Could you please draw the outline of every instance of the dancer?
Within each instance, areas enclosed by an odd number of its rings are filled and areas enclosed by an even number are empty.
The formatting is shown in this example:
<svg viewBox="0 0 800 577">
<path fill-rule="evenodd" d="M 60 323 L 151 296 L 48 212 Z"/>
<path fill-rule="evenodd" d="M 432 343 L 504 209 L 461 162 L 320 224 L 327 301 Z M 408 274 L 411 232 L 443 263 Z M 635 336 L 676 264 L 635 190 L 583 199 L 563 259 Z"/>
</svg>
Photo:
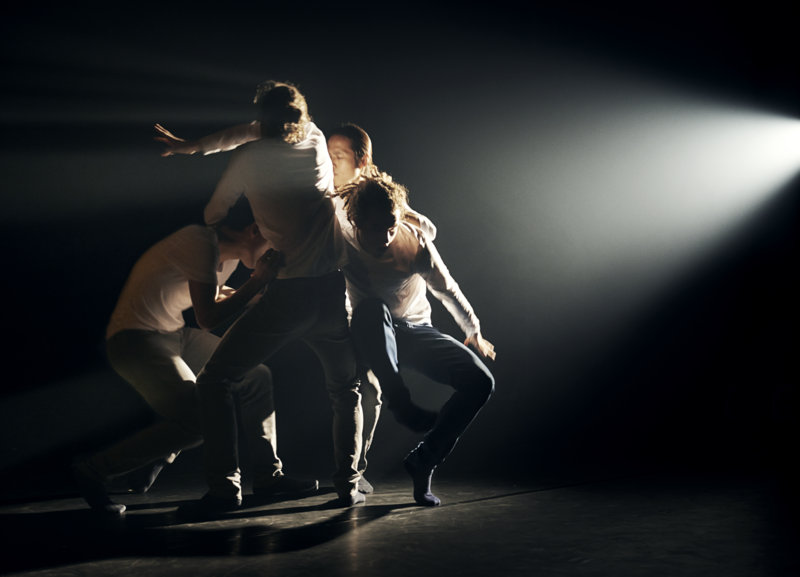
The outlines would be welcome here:
<svg viewBox="0 0 800 577">
<path fill-rule="evenodd" d="M 134 472 L 145 477 L 140 490 L 147 490 L 163 466 L 174 461 L 180 451 L 199 445 L 202 441 L 200 418 L 196 397 L 195 376 L 221 340 L 209 331 L 184 325 L 183 312 L 193 306 L 198 325 L 209 330 L 228 321 L 244 310 L 278 272 L 281 254 L 266 247 L 247 202 L 238 202 L 216 226 L 188 225 L 157 243 L 142 255 L 131 271 L 112 314 L 107 330 L 107 354 L 112 367 L 141 395 L 160 418 L 152 425 L 117 443 L 75 463 L 73 472 L 83 496 L 94 510 L 114 515 L 124 514 L 125 505 L 113 502 L 108 495 L 107 488 L 112 479 Z M 255 476 L 254 493 L 265 495 L 284 493 L 300 494 L 317 489 L 317 481 L 300 481 L 284 476 L 277 449 L 271 373 L 265 365 L 254 367 L 236 387 L 236 396 L 251 447 Z M 253 270 L 251 277 L 236 291 L 223 285 L 240 263 Z"/>
<path fill-rule="evenodd" d="M 359 477 L 357 465 L 361 449 L 362 421 L 354 352 L 347 325 L 344 278 L 338 268 L 341 252 L 333 206 L 329 194 L 333 187 L 333 173 L 323 134 L 310 119 L 305 98 L 294 84 L 270 81 L 259 86 L 255 100 L 260 110 L 260 138 L 236 149 L 205 211 L 206 223 L 216 223 L 231 205 L 244 195 L 250 203 L 262 235 L 284 255 L 284 264 L 262 299 L 232 325 L 197 378 L 204 429 L 208 492 L 200 501 L 182 509 L 186 515 L 215 516 L 241 506 L 241 477 L 239 468 L 232 389 L 248 371 L 269 358 L 292 340 L 303 340 L 321 361 L 333 410 L 333 435 L 336 470 L 333 479 L 341 506 L 351 506 L 365 501 L 356 488 Z"/>
<path fill-rule="evenodd" d="M 354 227 L 342 229 L 347 241 L 347 264 L 343 267 L 352 308 L 351 331 L 359 357 L 376 375 L 390 407 L 394 402 L 405 403 L 408 392 L 401 374 L 401 367 L 417 371 L 433 380 L 453 387 L 455 391 L 441 409 L 437 419 L 418 446 L 405 457 L 404 466 L 413 479 L 413 497 L 419 505 L 437 506 L 441 500 L 431 492 L 431 479 L 434 471 L 450 453 L 463 433 L 493 392 L 495 379 L 481 358 L 495 360 L 494 346 L 482 337 L 478 318 L 446 267 L 434 245 L 420 231 L 403 220 L 407 204 L 407 191 L 403 186 L 382 175 L 356 179 L 341 190 L 347 217 Z M 463 344 L 431 325 L 431 307 L 426 295 L 428 290 L 445 306 L 468 337 Z"/>
</svg>

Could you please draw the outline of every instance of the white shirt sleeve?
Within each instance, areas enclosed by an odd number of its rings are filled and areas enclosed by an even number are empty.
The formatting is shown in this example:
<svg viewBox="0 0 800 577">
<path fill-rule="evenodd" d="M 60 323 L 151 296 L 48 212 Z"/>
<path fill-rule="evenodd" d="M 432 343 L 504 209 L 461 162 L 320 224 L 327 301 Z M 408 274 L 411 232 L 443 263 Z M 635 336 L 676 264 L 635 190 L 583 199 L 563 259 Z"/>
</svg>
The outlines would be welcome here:
<svg viewBox="0 0 800 577">
<path fill-rule="evenodd" d="M 261 138 L 261 125 L 259 121 L 252 122 L 233 126 L 207 136 L 201 138 L 197 140 L 198 151 L 205 155 L 232 150 L 244 144 Z"/>
<path fill-rule="evenodd" d="M 241 172 L 238 166 L 238 156 L 234 154 L 219 181 L 211 198 L 204 209 L 204 218 L 206 225 L 210 226 L 216 224 L 222 220 L 227 216 L 230 209 L 239 199 L 245 192 L 246 188 L 244 183 L 241 178 Z"/>
<path fill-rule="evenodd" d="M 431 240 L 431 241 L 435 239 L 437 232 L 437 228 L 433 222 L 429 218 L 413 209 L 406 204 L 405 210 L 407 215 L 412 217 L 412 219 L 418 222 L 413 224 L 420 229 L 427 239 Z"/>
<path fill-rule="evenodd" d="M 459 286 L 453 278 L 432 242 L 427 241 L 420 255 L 423 270 L 419 271 L 426 281 L 427 287 L 431 292 L 444 306 L 448 310 L 468 338 L 480 331 L 480 323 L 471 306 Z"/>
</svg>

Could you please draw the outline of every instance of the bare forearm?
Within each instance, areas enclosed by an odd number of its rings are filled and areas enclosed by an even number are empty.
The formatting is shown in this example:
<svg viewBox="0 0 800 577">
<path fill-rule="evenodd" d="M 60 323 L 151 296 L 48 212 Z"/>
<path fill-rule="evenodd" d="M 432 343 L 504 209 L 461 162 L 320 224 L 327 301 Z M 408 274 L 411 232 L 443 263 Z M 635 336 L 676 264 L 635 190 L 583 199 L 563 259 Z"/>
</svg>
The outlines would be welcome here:
<svg viewBox="0 0 800 577">
<path fill-rule="evenodd" d="M 197 319 L 203 328 L 212 329 L 217 327 L 244 311 L 251 300 L 263 290 L 266 286 L 267 282 L 252 275 L 244 284 L 229 296 L 218 298 L 205 314 L 203 320 Z"/>
</svg>

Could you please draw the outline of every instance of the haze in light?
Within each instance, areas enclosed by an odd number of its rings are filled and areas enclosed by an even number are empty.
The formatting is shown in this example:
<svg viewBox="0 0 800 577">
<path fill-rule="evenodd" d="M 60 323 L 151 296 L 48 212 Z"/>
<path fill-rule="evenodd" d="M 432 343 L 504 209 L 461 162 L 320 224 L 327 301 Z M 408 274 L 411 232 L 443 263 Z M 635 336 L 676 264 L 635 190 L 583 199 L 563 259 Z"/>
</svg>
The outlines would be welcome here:
<svg viewBox="0 0 800 577">
<path fill-rule="evenodd" d="M 588 60 L 540 66 L 531 76 L 530 84 L 507 100 L 508 116 L 494 116 L 484 125 L 478 119 L 476 132 L 490 134 L 481 164 L 485 172 L 467 184 L 486 196 L 462 211 L 481 211 L 476 223 L 488 236 L 480 241 L 492 247 L 492 270 L 475 272 L 477 276 L 495 278 L 504 288 L 504 299 L 492 301 L 512 320 L 502 325 L 512 331 L 525 317 L 526 334 L 539 341 L 574 340 L 597 332 L 597 340 L 607 340 L 612 332 L 626 328 L 639 314 L 657 305 L 658 297 L 709 261 L 746 227 L 752 215 L 797 175 L 800 165 L 800 122 L 726 97 Z M 429 187 L 434 191 L 448 186 L 445 179 Z"/>
</svg>

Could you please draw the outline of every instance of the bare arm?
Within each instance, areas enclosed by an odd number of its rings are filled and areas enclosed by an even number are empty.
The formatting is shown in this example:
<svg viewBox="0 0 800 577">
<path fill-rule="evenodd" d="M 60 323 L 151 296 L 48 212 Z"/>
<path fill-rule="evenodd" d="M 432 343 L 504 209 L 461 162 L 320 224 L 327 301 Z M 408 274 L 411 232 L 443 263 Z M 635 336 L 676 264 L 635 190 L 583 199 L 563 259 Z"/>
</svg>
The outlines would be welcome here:
<svg viewBox="0 0 800 577">
<path fill-rule="evenodd" d="M 281 263 L 281 254 L 273 249 L 269 249 L 260 257 L 250 278 L 237 290 L 231 293 L 228 289 L 221 298 L 217 298 L 217 286 L 213 284 L 189 280 L 189 287 L 196 320 L 201 328 L 210 330 L 222 324 L 243 311 L 251 300 L 262 291 L 271 280 L 275 278 Z"/>
</svg>

